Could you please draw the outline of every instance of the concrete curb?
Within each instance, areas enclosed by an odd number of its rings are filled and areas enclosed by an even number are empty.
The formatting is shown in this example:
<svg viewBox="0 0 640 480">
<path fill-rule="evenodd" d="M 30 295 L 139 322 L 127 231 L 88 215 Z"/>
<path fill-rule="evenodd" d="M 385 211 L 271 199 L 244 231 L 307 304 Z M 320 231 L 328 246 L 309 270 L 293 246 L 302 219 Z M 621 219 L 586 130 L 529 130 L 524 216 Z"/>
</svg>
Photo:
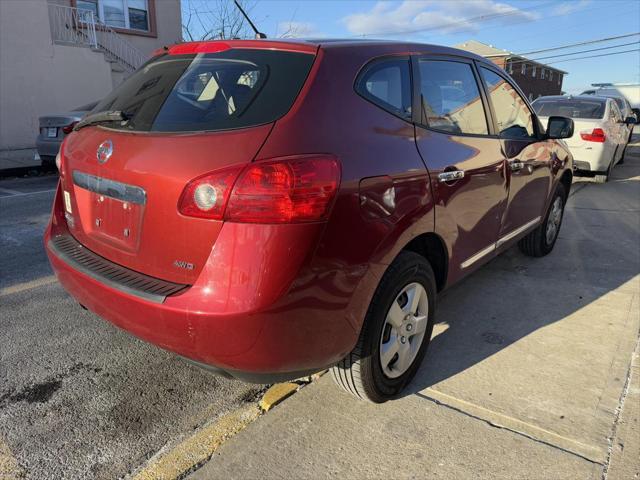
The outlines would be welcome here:
<svg viewBox="0 0 640 480">
<path fill-rule="evenodd" d="M 257 405 L 250 404 L 222 416 L 217 421 L 198 430 L 191 436 L 170 448 L 162 450 L 149 460 L 145 466 L 126 478 L 133 480 L 149 480 L 154 479 L 171 480 L 179 478 L 209 459 L 225 441 L 241 431 L 260 416 L 261 412 Z"/>
<path fill-rule="evenodd" d="M 11 480 L 24 478 L 25 473 L 19 465 L 15 457 L 9 448 L 0 437 L 0 479 Z"/>
<path fill-rule="evenodd" d="M 267 412 L 272 408 L 280 403 L 298 391 L 298 389 L 302 386 L 296 383 L 287 382 L 274 385 L 270 387 L 259 402 L 259 406 L 263 411 Z"/>
<path fill-rule="evenodd" d="M 166 446 L 157 453 L 142 466 L 126 477 L 130 480 L 172 480 L 183 478 L 209 460 L 222 445 L 225 441 L 234 436 L 260 417 L 307 385 L 315 381 L 327 372 L 326 370 L 293 382 L 287 382 L 273 385 L 265 393 L 257 404 L 253 403 L 243 406 L 220 417 L 215 421 L 199 429 L 192 435 L 175 444 Z"/>
</svg>

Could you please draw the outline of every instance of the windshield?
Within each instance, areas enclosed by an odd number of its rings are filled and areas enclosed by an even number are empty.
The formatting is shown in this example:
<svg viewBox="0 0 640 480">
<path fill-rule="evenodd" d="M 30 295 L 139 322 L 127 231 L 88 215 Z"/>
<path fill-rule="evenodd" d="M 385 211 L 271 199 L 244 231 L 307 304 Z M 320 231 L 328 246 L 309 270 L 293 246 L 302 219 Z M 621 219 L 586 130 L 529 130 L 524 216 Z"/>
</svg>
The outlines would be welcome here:
<svg viewBox="0 0 640 480">
<path fill-rule="evenodd" d="M 134 131 L 176 132 L 181 131 L 206 131 L 239 128 L 263 124 L 274 121 L 286 113 L 299 93 L 314 60 L 314 55 L 290 52 L 243 49 L 233 49 L 218 53 L 191 55 L 165 55 L 147 63 L 97 105 L 92 112 L 121 111 L 128 120 L 105 123 L 108 127 Z"/>
<path fill-rule="evenodd" d="M 537 99 L 532 105 L 539 116 L 547 117 L 552 116 L 559 116 L 580 119 L 600 119 L 604 117 L 606 100 L 595 99 L 575 99 L 571 100 L 567 99 L 550 100 Z"/>
</svg>

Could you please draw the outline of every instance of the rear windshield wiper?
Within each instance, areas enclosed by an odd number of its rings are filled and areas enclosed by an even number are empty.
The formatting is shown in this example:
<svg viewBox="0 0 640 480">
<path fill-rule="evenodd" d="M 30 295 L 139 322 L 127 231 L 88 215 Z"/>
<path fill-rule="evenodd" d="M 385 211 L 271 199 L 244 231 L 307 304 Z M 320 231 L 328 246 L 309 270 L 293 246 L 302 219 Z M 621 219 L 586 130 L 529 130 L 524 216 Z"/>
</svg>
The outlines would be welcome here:
<svg viewBox="0 0 640 480">
<path fill-rule="evenodd" d="M 87 126 L 116 121 L 123 121 L 128 119 L 130 117 L 126 113 L 118 110 L 113 110 L 109 111 L 104 111 L 89 115 L 76 124 L 73 131 L 76 131 L 82 128 Z"/>
</svg>

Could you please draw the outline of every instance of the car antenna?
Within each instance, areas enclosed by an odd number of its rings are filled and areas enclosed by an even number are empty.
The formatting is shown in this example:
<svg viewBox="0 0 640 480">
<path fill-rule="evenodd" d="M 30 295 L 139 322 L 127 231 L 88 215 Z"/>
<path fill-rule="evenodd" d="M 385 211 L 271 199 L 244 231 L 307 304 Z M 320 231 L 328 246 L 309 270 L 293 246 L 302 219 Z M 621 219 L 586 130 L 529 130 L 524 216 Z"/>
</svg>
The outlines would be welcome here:
<svg viewBox="0 0 640 480">
<path fill-rule="evenodd" d="M 253 30 L 254 30 L 256 39 L 265 39 L 267 38 L 266 34 L 260 32 L 251 20 L 239 3 L 238 0 L 234 0 L 234 2 L 236 6 L 250 25 Z"/>
</svg>

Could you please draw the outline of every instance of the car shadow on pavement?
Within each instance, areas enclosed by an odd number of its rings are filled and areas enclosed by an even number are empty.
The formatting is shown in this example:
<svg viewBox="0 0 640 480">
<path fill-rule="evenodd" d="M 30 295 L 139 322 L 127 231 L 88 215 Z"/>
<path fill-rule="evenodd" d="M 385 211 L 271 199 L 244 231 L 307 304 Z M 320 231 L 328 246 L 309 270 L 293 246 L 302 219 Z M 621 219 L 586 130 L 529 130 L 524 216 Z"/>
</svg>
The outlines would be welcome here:
<svg viewBox="0 0 640 480">
<path fill-rule="evenodd" d="M 514 247 L 490 262 L 459 284 L 446 291 L 439 298 L 435 329 L 425 359 L 416 376 L 401 396 L 413 395 L 459 374 L 495 355 L 542 328 L 564 319 L 622 286 L 638 275 L 640 267 L 638 211 L 640 164 L 635 153 L 627 156 L 626 164 L 615 167 L 609 184 L 585 184 L 568 200 L 563 226 L 553 252 L 544 258 L 528 258 Z M 549 350 L 561 348 L 559 341 L 543 346 Z M 539 348 L 530 354 L 528 361 L 536 362 L 535 356 L 543 351 Z M 519 365 L 499 363 L 507 370 L 517 369 Z M 500 382 L 501 372 L 494 372 L 493 382 Z"/>
</svg>

